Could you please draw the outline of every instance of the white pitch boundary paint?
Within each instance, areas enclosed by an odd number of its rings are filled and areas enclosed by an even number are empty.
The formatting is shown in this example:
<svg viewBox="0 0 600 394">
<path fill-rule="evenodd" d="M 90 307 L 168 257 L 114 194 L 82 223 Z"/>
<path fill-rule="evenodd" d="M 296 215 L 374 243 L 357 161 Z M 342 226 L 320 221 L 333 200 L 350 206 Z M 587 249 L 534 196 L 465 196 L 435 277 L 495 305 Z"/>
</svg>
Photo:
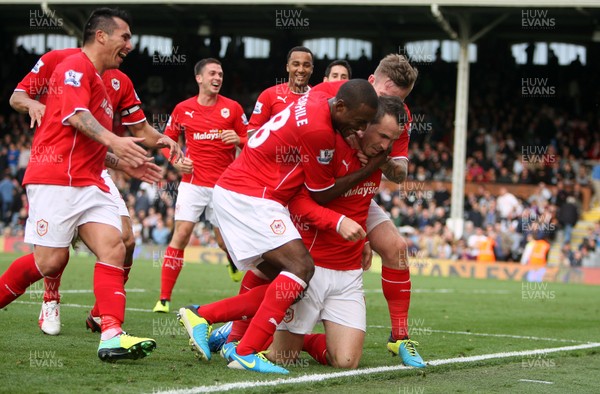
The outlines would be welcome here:
<svg viewBox="0 0 600 394">
<path fill-rule="evenodd" d="M 519 379 L 520 382 L 528 382 L 535 383 L 550 384 L 554 384 L 554 382 L 546 381 L 537 380 L 523 379 Z"/>
<path fill-rule="evenodd" d="M 568 343 L 578 343 L 576 344 L 592 343 L 588 341 L 582 341 L 567 339 L 552 338 L 529 336 L 523 336 L 507 334 L 476 333 L 472 332 L 462 331 L 453 331 L 439 330 L 427 329 L 428 332 L 437 333 L 444 333 L 456 335 L 466 335 L 488 337 L 499 337 L 503 338 L 524 339 L 531 340 L 548 341 Z M 386 329 L 389 330 L 389 326 L 373 325 L 369 325 L 368 328 Z M 410 333 L 410 327 L 409 330 Z"/>
<path fill-rule="evenodd" d="M 467 294 L 489 294 L 493 295 L 506 294 L 517 294 L 513 291 L 505 290 L 498 290 L 478 289 L 470 290 L 448 289 L 412 289 L 411 292 L 413 293 L 446 294 L 450 293 Z M 383 293 L 382 289 L 364 289 L 364 292 L 368 294 L 373 293 Z"/>
<path fill-rule="evenodd" d="M 167 390 L 168 391 L 152 390 L 156 394 L 189 394 L 219 392 L 240 389 L 275 386 L 287 384 L 310 383 L 339 378 L 360 376 L 408 369 L 412 368 L 401 365 L 388 366 L 329 373 L 304 375 L 294 378 L 283 378 L 267 381 L 247 381 L 206 386 L 199 386 L 187 389 Z M 436 366 L 450 364 L 465 363 L 496 359 L 569 351 L 579 350 L 600 347 L 600 343 L 585 344 L 570 346 L 522 351 L 496 353 L 474 356 L 428 361 L 428 366 Z"/>
<path fill-rule="evenodd" d="M 68 303 L 64 303 L 60 302 L 61 307 L 70 307 L 88 309 L 90 309 L 94 306 L 92 305 L 72 304 Z M 40 301 L 35 302 L 33 301 L 22 301 L 18 300 L 11 303 L 12 304 L 20 304 L 37 305 L 41 305 Z M 151 312 L 153 311 L 148 309 L 134 308 L 126 308 L 126 311 L 145 312 L 153 313 Z"/>
<path fill-rule="evenodd" d="M 72 289 L 68 290 L 59 290 L 60 294 L 78 294 L 93 293 L 93 289 Z M 143 293 L 147 291 L 146 289 L 127 289 L 125 290 L 129 293 Z M 30 290 L 25 294 L 43 294 L 45 290 Z"/>
<path fill-rule="evenodd" d="M 505 334 L 478 333 L 463 331 L 427 330 L 431 332 L 452 334 L 455 335 L 467 335 L 487 337 L 500 337 L 518 339 L 538 340 L 543 341 L 549 341 L 567 343 L 591 343 L 588 341 L 580 341 L 567 339 L 549 338 L 530 336 L 524 336 Z M 90 309 L 94 306 L 89 305 L 65 303 L 61 303 L 61 307 L 70 307 L 88 309 Z M 127 307 L 126 311 L 142 312 L 147 313 L 153 313 L 152 309 L 132 308 Z M 40 302 L 34 301 L 25 301 L 17 300 L 12 303 L 15 304 L 40 305 Z M 389 326 L 373 325 L 369 325 L 368 328 L 386 329 L 389 330 Z M 170 314 L 176 314 L 174 312 Z"/>
</svg>

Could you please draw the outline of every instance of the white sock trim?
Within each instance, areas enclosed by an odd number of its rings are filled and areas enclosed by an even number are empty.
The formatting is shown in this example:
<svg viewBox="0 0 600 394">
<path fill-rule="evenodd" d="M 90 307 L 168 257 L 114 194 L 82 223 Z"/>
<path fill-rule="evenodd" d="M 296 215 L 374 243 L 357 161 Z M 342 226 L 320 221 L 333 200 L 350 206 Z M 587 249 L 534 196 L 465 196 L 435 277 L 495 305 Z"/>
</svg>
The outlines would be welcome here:
<svg viewBox="0 0 600 394">
<path fill-rule="evenodd" d="M 308 284 L 292 273 L 287 271 L 281 271 L 280 274 L 288 277 L 295 281 L 303 287 L 303 289 L 306 289 L 307 285 Z"/>
</svg>

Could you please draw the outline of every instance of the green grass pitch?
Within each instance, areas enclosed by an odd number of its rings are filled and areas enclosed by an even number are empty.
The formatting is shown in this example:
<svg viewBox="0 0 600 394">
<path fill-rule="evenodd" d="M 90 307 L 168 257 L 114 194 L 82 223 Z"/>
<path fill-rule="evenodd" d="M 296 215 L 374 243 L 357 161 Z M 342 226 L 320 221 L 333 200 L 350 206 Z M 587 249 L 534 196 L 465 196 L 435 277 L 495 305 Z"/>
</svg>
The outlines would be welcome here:
<svg viewBox="0 0 600 394">
<path fill-rule="evenodd" d="M 342 371 L 316 364 L 308 355 L 291 367 L 289 376 L 275 376 L 228 369 L 224 360 L 215 354 L 210 363 L 197 361 L 190 350 L 185 332 L 176 321 L 175 310 L 184 305 L 208 303 L 237 293 L 238 285 L 230 281 L 225 267 L 205 264 L 189 264 L 185 266 L 174 291 L 171 314 L 154 314 L 150 312 L 159 295 L 160 267 L 150 261 L 136 260 L 127 287 L 128 292 L 125 330 L 137 336 L 148 336 L 156 339 L 158 346 L 155 352 L 145 359 L 107 364 L 97 358 L 98 335 L 85 330 L 85 318 L 93 302 L 92 285 L 93 258 L 89 257 L 73 257 L 63 277 L 62 333 L 55 337 L 42 335 L 37 323 L 41 300 L 41 281 L 0 313 L 0 392 L 13 393 L 155 393 L 188 389 L 187 393 L 215 391 L 238 387 L 237 392 L 347 393 L 351 391 L 366 393 L 495 393 L 514 392 L 533 393 L 598 392 L 597 378 L 600 374 L 600 347 L 542 354 L 529 354 L 463 363 L 456 362 L 462 358 L 479 355 L 546 349 L 600 342 L 600 287 L 552 283 L 524 284 L 519 282 L 412 276 L 413 291 L 409 323 L 412 338 L 420 342 L 419 351 L 426 361 L 452 359 L 441 365 L 431 365 L 424 369 L 400 369 L 331 378 L 330 374 Z M 365 347 L 359 370 L 398 365 L 398 358 L 392 358 L 385 348 L 390 326 L 387 307 L 381 291 L 379 274 L 368 272 L 365 276 L 368 324 Z M 322 373 L 325 377 L 301 383 L 279 383 L 273 386 L 259 387 L 249 382 L 293 379 Z M 4 272 L 16 255 L 3 253 L 0 257 L 0 272 Z"/>
</svg>

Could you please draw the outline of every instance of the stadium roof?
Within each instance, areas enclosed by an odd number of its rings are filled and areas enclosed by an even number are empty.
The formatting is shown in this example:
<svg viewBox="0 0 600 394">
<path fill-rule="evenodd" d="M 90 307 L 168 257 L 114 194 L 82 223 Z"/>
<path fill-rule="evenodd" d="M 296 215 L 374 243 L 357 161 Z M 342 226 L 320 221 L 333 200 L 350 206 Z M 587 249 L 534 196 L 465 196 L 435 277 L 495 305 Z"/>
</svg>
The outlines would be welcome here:
<svg viewBox="0 0 600 394">
<path fill-rule="evenodd" d="M 253 36 L 267 38 L 293 37 L 299 39 L 326 37 L 346 37 L 370 40 L 381 44 L 430 39 L 447 39 L 448 35 L 440 26 L 433 16 L 430 2 L 411 0 L 376 0 L 372 1 L 336 0 L 321 1 L 313 0 L 246 1 L 236 0 L 202 1 L 126 0 L 117 2 L 94 3 L 68 0 L 58 0 L 46 4 L 49 10 L 72 26 L 82 26 L 90 11 L 99 6 L 117 6 L 127 9 L 133 16 L 133 32 L 137 34 L 148 34 L 170 36 L 185 36 L 198 35 L 200 31 L 221 35 Z M 438 4 L 442 13 L 454 30 L 458 30 L 458 15 L 468 18 L 473 34 L 485 28 L 495 21 L 499 22 L 491 32 L 495 39 L 517 42 L 530 41 L 563 41 L 583 44 L 591 42 L 593 36 L 600 40 L 600 0 L 574 0 L 519 1 L 511 0 L 463 1 L 439 0 Z M 44 30 L 42 26 L 31 26 L 31 14 L 42 9 L 39 1 L 26 0 L 16 1 L 0 0 L 0 33 L 5 37 L 44 32 L 57 32 L 56 28 Z M 282 29 L 276 25 L 277 12 L 295 10 L 295 16 L 308 19 L 307 26 L 294 29 Z M 524 19 L 535 22 L 553 21 L 553 25 L 548 28 L 529 27 Z"/>
</svg>

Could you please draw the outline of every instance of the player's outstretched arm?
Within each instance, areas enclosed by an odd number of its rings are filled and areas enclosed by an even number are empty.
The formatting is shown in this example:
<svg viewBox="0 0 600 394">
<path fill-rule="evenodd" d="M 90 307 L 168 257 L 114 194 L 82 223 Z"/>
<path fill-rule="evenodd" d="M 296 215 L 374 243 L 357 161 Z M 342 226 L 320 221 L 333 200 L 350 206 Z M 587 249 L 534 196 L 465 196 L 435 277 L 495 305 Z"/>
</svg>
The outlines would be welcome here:
<svg viewBox="0 0 600 394">
<path fill-rule="evenodd" d="M 37 122 L 38 127 L 41 123 L 42 118 L 45 112 L 45 105 L 36 100 L 32 99 L 26 92 L 22 91 L 14 91 L 11 96 L 9 102 L 12 108 L 17 112 L 25 114 L 29 114 L 31 119 L 30 128 L 34 127 Z"/>
<path fill-rule="evenodd" d="M 78 111 L 67 119 L 67 123 L 95 141 L 100 143 L 110 148 L 114 154 L 131 166 L 137 167 L 147 162 L 146 151 L 136 144 L 144 142 L 144 138 L 124 137 L 119 137 L 114 134 L 105 128 L 87 111 Z"/>
<path fill-rule="evenodd" d="M 124 163 L 117 156 L 110 152 L 107 152 L 105 159 L 105 166 L 112 169 L 122 171 L 131 177 L 138 179 L 151 184 L 160 181 L 163 177 L 163 172 L 161 167 L 152 162 L 154 158 L 147 158 L 145 163 L 137 167 L 133 167 Z"/>
<path fill-rule="evenodd" d="M 169 149 L 169 162 L 176 163 L 183 159 L 183 154 L 178 143 L 169 137 L 162 134 L 148 123 L 145 119 L 144 121 L 136 124 L 128 125 L 128 129 L 137 137 L 144 138 L 144 145 L 151 148 L 164 148 Z"/>
<path fill-rule="evenodd" d="M 404 158 L 393 159 L 389 158 L 380 168 L 387 179 L 395 183 L 400 184 L 406 180 L 408 167 L 408 160 Z"/>
</svg>

